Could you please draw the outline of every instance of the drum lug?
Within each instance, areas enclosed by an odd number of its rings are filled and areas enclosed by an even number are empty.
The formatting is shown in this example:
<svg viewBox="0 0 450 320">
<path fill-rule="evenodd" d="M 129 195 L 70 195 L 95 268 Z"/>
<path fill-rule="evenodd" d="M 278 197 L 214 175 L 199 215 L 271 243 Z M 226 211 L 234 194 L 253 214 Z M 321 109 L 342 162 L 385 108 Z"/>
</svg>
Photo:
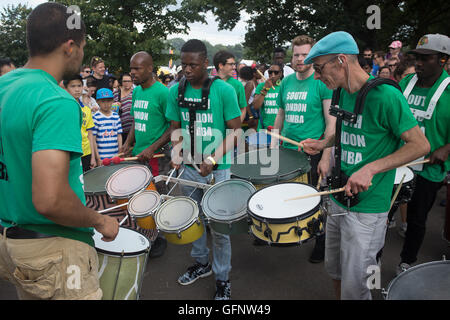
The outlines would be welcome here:
<svg viewBox="0 0 450 320">
<path fill-rule="evenodd" d="M 303 233 L 303 229 L 300 227 L 296 227 L 296 234 L 301 238 Z"/>
<path fill-rule="evenodd" d="M 388 291 L 383 288 L 381 289 L 381 293 L 382 295 L 384 300 L 386 300 L 387 299 Z"/>
<path fill-rule="evenodd" d="M 182 232 L 177 232 L 177 236 L 179 240 L 180 239 L 182 238 L 181 233 Z"/>
</svg>

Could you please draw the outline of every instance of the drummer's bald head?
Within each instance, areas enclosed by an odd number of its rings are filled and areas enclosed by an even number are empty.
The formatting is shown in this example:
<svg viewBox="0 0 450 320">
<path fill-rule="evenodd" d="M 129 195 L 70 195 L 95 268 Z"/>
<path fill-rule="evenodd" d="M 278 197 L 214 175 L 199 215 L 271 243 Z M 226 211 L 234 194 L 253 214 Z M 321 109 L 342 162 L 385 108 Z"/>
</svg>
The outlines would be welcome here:
<svg viewBox="0 0 450 320">
<path fill-rule="evenodd" d="M 145 67 L 153 66 L 153 61 L 152 56 L 148 53 L 144 51 L 141 51 L 136 53 L 131 57 L 130 61 L 136 63 Z"/>
</svg>

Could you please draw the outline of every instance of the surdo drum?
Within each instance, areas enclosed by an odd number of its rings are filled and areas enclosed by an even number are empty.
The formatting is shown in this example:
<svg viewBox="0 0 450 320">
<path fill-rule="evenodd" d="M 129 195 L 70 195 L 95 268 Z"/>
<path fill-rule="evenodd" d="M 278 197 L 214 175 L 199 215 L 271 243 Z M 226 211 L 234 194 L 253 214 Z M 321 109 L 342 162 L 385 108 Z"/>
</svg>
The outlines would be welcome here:
<svg viewBox="0 0 450 320">
<path fill-rule="evenodd" d="M 240 154 L 236 158 L 231 166 L 231 177 L 246 180 L 252 183 L 258 189 L 271 184 L 290 181 L 297 182 L 309 183 L 310 179 L 308 174 L 311 168 L 308 158 L 305 153 L 280 147 L 279 149 L 272 149 L 266 148 L 255 150 Z"/>
<path fill-rule="evenodd" d="M 406 167 L 401 167 L 396 169 L 395 179 L 393 191 L 392 195 L 394 195 L 396 190 L 400 183 L 404 175 L 403 183 L 397 196 L 394 202 L 394 207 L 404 203 L 408 203 L 411 200 L 415 185 L 415 177 L 414 173 L 410 168 Z"/>
<path fill-rule="evenodd" d="M 100 287 L 103 292 L 103 300 L 137 300 L 139 297 L 143 276 L 147 261 L 148 253 L 150 249 L 150 242 L 145 236 L 138 232 L 127 228 L 120 227 L 117 237 L 110 242 L 101 241 L 102 235 L 95 230 L 93 237 L 99 260 L 99 277 Z"/>
<path fill-rule="evenodd" d="M 323 227 L 324 218 L 320 210 L 322 200 L 320 196 L 298 200 L 286 201 L 285 200 L 293 197 L 312 194 L 318 191 L 312 186 L 302 183 L 286 182 L 268 186 L 255 192 L 248 200 L 248 213 L 251 218 L 252 224 L 250 228 L 251 233 L 256 237 L 270 244 L 280 245 L 295 244 L 300 244 L 307 241 L 316 236 L 323 234 Z"/>
</svg>

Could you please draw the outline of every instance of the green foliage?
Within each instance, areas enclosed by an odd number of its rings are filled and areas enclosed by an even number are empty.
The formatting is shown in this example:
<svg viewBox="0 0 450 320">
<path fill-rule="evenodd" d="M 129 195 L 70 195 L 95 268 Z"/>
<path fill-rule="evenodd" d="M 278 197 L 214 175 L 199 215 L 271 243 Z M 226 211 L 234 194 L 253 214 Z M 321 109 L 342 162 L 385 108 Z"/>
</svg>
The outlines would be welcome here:
<svg viewBox="0 0 450 320">
<path fill-rule="evenodd" d="M 26 17 L 31 12 L 31 8 L 20 4 L 16 6 L 9 5 L 3 9 L 0 14 L 0 57 L 9 57 L 14 62 L 16 66 L 21 66 L 26 63 L 28 56 L 26 41 Z"/>
</svg>

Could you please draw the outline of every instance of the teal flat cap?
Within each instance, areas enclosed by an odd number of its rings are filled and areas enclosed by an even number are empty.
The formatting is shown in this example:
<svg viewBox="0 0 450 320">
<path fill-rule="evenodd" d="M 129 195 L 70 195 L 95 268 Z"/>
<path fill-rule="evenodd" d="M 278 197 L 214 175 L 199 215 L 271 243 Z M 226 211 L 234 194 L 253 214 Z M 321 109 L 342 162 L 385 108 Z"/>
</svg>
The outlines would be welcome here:
<svg viewBox="0 0 450 320">
<path fill-rule="evenodd" d="M 308 55 L 304 61 L 304 64 L 309 64 L 313 63 L 312 59 L 321 56 L 331 54 L 359 54 L 359 50 L 357 45 L 353 37 L 349 33 L 342 31 L 337 31 L 339 32 L 334 32 L 326 36 L 317 42 L 311 49 Z"/>
</svg>

